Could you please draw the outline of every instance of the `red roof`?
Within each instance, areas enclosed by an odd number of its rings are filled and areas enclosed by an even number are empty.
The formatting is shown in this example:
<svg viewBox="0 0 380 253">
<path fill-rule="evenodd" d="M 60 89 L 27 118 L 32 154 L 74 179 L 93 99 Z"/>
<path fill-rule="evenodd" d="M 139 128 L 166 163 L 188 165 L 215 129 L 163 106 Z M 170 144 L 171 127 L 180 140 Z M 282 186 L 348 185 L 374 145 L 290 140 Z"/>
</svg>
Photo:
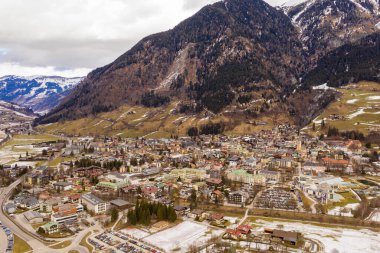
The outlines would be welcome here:
<svg viewBox="0 0 380 253">
<path fill-rule="evenodd" d="M 78 200 L 79 199 L 81 195 L 79 194 L 72 194 L 74 195 L 70 195 L 69 198 L 72 200 Z"/>
<path fill-rule="evenodd" d="M 219 213 L 214 213 L 210 215 L 210 218 L 213 220 L 219 220 L 224 218 L 224 215 Z"/>
<path fill-rule="evenodd" d="M 338 160 L 327 157 L 326 157 L 322 159 L 325 163 L 329 164 L 340 165 L 348 165 L 349 163 L 349 161 L 347 160 Z"/>
<path fill-rule="evenodd" d="M 158 188 L 153 186 L 151 187 L 149 186 L 142 189 L 142 190 L 144 194 L 149 194 L 158 192 Z"/>
<path fill-rule="evenodd" d="M 237 230 L 241 231 L 243 234 L 247 234 L 250 233 L 251 227 L 252 226 L 246 225 L 241 225 L 237 227 Z"/>
<path fill-rule="evenodd" d="M 240 236 L 242 232 L 238 230 L 228 229 L 227 228 L 226 233 L 227 233 L 231 235 Z"/>
</svg>

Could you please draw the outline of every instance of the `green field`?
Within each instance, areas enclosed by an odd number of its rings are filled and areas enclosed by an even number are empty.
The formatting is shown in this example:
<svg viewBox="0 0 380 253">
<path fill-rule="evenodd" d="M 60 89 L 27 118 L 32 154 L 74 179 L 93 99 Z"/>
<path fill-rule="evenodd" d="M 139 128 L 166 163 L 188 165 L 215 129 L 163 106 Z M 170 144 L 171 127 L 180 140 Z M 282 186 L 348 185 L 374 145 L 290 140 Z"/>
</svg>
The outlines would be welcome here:
<svg viewBox="0 0 380 253">
<path fill-rule="evenodd" d="M 65 248 L 71 245 L 72 242 L 69 240 L 65 241 L 64 241 L 60 243 L 56 244 L 52 246 L 50 246 L 50 248 L 55 249 L 60 249 Z"/>
<path fill-rule="evenodd" d="M 31 251 L 32 249 L 27 243 L 18 237 L 19 236 L 14 235 L 14 247 L 13 252 L 16 253 L 22 253 Z"/>
<path fill-rule="evenodd" d="M 15 135 L 12 139 L 5 143 L 0 146 L 0 163 L 11 164 L 17 162 L 20 156 L 26 156 L 26 154 L 31 155 L 35 155 L 41 152 L 41 149 L 32 147 L 31 144 L 35 143 L 39 143 L 49 141 L 55 141 L 61 138 L 48 134 L 41 134 L 39 135 Z"/>
<path fill-rule="evenodd" d="M 95 116 L 80 119 L 76 120 L 39 126 L 38 129 L 44 132 L 52 134 L 59 134 L 61 133 L 75 135 L 104 135 L 126 137 L 134 138 L 134 137 L 157 138 L 169 137 L 172 135 L 186 135 L 187 131 L 190 127 L 204 125 L 210 121 L 215 122 L 232 122 L 232 127 L 226 134 L 243 134 L 257 131 L 263 129 L 270 129 L 272 126 L 272 118 L 268 117 L 260 119 L 269 123 L 265 126 L 252 126 L 243 120 L 234 122 L 228 117 L 221 115 L 216 115 L 211 119 L 205 116 L 180 114 L 173 112 L 179 102 L 173 102 L 167 106 L 156 108 L 148 108 L 141 106 L 133 106 L 125 105 L 111 112 L 102 113 Z"/>
<path fill-rule="evenodd" d="M 334 126 L 341 130 L 357 130 L 366 134 L 371 131 L 376 131 L 380 130 L 380 84 L 368 82 L 362 82 L 356 85 L 351 85 L 337 89 L 341 93 L 341 97 L 337 101 L 330 104 L 322 114 L 314 120 L 316 127 L 316 134 L 320 134 L 322 118 L 324 120 L 327 126 Z M 313 122 L 308 126 L 308 130 L 311 130 Z M 338 119 L 333 119 L 331 115 L 336 115 Z"/>
</svg>

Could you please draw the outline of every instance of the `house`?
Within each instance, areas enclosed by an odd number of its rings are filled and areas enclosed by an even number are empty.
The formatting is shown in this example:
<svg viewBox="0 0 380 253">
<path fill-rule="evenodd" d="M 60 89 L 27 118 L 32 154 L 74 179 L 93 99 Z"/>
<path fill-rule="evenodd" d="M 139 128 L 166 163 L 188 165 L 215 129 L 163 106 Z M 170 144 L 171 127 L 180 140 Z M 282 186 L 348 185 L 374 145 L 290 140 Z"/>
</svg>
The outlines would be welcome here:
<svg viewBox="0 0 380 253">
<path fill-rule="evenodd" d="M 306 162 L 303 166 L 303 170 L 305 173 L 309 173 L 320 174 L 325 172 L 326 170 L 326 166 L 322 165 L 318 163 L 310 162 Z"/>
<path fill-rule="evenodd" d="M 186 168 L 184 169 L 174 169 L 167 175 L 165 175 L 165 178 L 176 180 L 181 179 L 181 180 L 186 182 L 190 182 L 193 180 L 202 180 L 206 177 L 206 173 L 205 170 L 195 169 L 190 168 Z"/>
<path fill-rule="evenodd" d="M 224 215 L 220 213 L 212 213 L 211 215 L 210 213 L 209 220 L 213 222 L 214 222 L 219 225 L 219 224 L 223 224 L 225 220 L 224 219 Z"/>
<path fill-rule="evenodd" d="M 221 177 L 221 169 L 216 167 L 212 168 L 209 172 L 211 180 L 212 179 L 220 179 Z"/>
<path fill-rule="evenodd" d="M 240 157 L 238 156 L 233 156 L 228 159 L 229 163 L 229 166 L 234 167 L 236 167 L 238 164 L 240 160 Z"/>
<path fill-rule="evenodd" d="M 59 224 L 56 222 L 50 222 L 40 227 L 39 230 L 40 228 L 45 232 L 43 233 L 49 234 L 58 233 L 59 231 Z"/>
<path fill-rule="evenodd" d="M 247 225 L 241 225 L 239 226 L 235 229 L 241 232 L 241 233 L 246 235 L 250 233 L 251 233 L 251 228 L 252 230 L 251 226 Z"/>
<path fill-rule="evenodd" d="M 279 159 L 276 158 L 271 161 L 270 166 L 272 168 L 280 167 L 281 168 L 291 168 L 292 166 L 292 160 L 287 158 L 283 158 Z"/>
<path fill-rule="evenodd" d="M 210 196 L 212 201 L 215 201 L 216 199 L 220 202 L 223 201 L 224 197 L 223 193 L 219 190 L 213 190 L 215 191 L 211 192 Z"/>
<path fill-rule="evenodd" d="M 41 212 L 48 213 L 52 212 L 54 206 L 57 206 L 60 202 L 59 198 L 52 198 L 50 199 L 49 199 L 45 201 L 40 203 L 40 209 L 39 209 Z"/>
<path fill-rule="evenodd" d="M 146 176 L 152 176 L 160 173 L 161 169 L 158 167 L 148 167 L 150 168 L 143 169 L 143 175 Z"/>
<path fill-rule="evenodd" d="M 235 240 L 239 240 L 243 239 L 243 240 L 247 238 L 247 234 L 248 236 L 251 232 L 251 226 L 247 225 L 241 225 L 234 229 L 227 229 L 224 236 L 222 237 Z"/>
<path fill-rule="evenodd" d="M 259 174 L 265 177 L 266 181 L 275 182 L 279 182 L 280 180 L 281 173 L 278 171 L 265 170 L 261 170 L 260 169 Z"/>
<path fill-rule="evenodd" d="M 96 196 L 90 193 L 89 193 L 81 196 L 80 203 L 84 206 L 86 206 L 87 210 L 95 213 L 96 214 L 106 213 L 109 208 L 110 204 L 107 202 L 102 200 Z"/>
<path fill-rule="evenodd" d="M 77 210 L 76 208 L 72 208 L 61 212 L 56 213 L 52 215 L 51 214 L 51 219 L 53 222 L 57 222 L 58 224 L 63 225 L 71 224 L 74 222 L 76 222 L 78 217 Z"/>
<path fill-rule="evenodd" d="M 14 203 L 10 202 L 11 203 L 7 203 L 4 208 L 4 209 L 8 214 L 12 214 L 16 212 L 17 208 L 17 207 Z"/>
<path fill-rule="evenodd" d="M 199 219 L 203 217 L 204 211 L 200 209 L 194 209 L 186 215 L 189 216 L 187 217 L 194 219 Z"/>
<path fill-rule="evenodd" d="M 72 145 L 72 146 L 65 148 L 64 153 L 63 152 L 62 156 L 69 156 L 76 155 L 80 154 L 82 147 Z"/>
<path fill-rule="evenodd" d="M 129 183 L 129 177 L 125 175 L 123 175 L 118 172 L 111 172 L 106 175 L 103 177 L 107 180 L 111 182 L 118 183 Z"/>
<path fill-rule="evenodd" d="M 240 240 L 241 238 L 241 232 L 239 230 L 231 229 L 227 229 L 223 237 L 226 238 L 236 240 Z"/>
<path fill-rule="evenodd" d="M 73 187 L 71 183 L 67 182 L 57 182 L 53 184 L 54 189 L 58 191 L 68 191 L 72 189 Z"/>
<path fill-rule="evenodd" d="M 69 201 L 72 203 L 79 203 L 80 197 L 82 195 L 78 194 L 73 194 L 69 196 Z"/>
<path fill-rule="evenodd" d="M 188 207 L 180 205 L 178 205 L 174 206 L 174 208 L 175 212 L 179 215 L 186 215 L 188 213 L 189 209 Z"/>
<path fill-rule="evenodd" d="M 222 179 L 218 178 L 210 178 L 206 179 L 206 184 L 210 186 L 220 186 L 222 183 Z"/>
<path fill-rule="evenodd" d="M 340 159 L 335 159 L 327 157 L 326 157 L 322 159 L 322 160 L 326 166 L 330 169 L 344 168 L 348 166 L 349 162 L 348 160 Z"/>
<path fill-rule="evenodd" d="M 130 183 L 124 182 L 111 182 L 101 181 L 103 182 L 99 182 L 96 186 L 97 189 L 101 191 L 112 191 L 116 192 L 125 187 Z"/>
<path fill-rule="evenodd" d="M 249 174 L 246 170 L 240 169 L 238 170 L 234 170 L 227 174 L 227 178 L 232 181 L 241 182 L 247 184 L 254 184 L 265 185 L 266 180 L 264 176 L 260 175 L 255 175 Z"/>
<path fill-rule="evenodd" d="M 43 221 L 43 217 L 39 212 L 31 210 L 32 211 L 28 211 L 23 214 L 26 219 L 28 222 L 33 224 L 38 223 L 42 223 Z"/>
<path fill-rule="evenodd" d="M 257 159 L 253 157 L 251 158 L 250 158 L 244 161 L 244 165 L 251 167 L 256 167 L 257 163 Z"/>
<path fill-rule="evenodd" d="M 292 232 L 288 231 L 274 229 L 271 235 L 272 238 L 277 238 L 287 243 L 289 243 L 293 245 L 296 245 L 300 237 L 300 233 L 296 232 Z"/>
<path fill-rule="evenodd" d="M 91 167 L 79 168 L 75 170 L 74 171 L 74 175 L 77 177 L 87 177 L 85 178 L 95 177 L 103 175 L 104 171 L 105 171 L 103 168 L 95 166 L 89 166 Z"/>
<path fill-rule="evenodd" d="M 132 205 L 128 202 L 124 200 L 120 199 L 117 199 L 110 201 L 110 205 L 113 207 L 117 208 L 119 210 L 124 210 L 131 206 Z"/>
<path fill-rule="evenodd" d="M 45 185 L 49 183 L 49 176 L 47 175 L 36 173 L 28 173 L 25 178 L 25 182 L 31 185 Z"/>
<path fill-rule="evenodd" d="M 33 209 L 39 208 L 39 204 L 38 200 L 34 197 L 26 197 L 21 199 L 19 204 L 21 208 L 25 208 L 35 210 Z"/>
</svg>

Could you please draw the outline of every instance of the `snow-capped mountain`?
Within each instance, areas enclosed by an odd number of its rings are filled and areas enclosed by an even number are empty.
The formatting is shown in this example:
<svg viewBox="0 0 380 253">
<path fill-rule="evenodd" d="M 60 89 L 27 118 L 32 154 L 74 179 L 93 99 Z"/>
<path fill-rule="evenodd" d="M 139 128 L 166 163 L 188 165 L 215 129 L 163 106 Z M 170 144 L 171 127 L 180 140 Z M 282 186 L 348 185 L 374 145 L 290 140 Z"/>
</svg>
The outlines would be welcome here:
<svg viewBox="0 0 380 253">
<path fill-rule="evenodd" d="M 21 106 L 30 108 L 37 113 L 43 114 L 49 111 L 59 104 L 62 99 L 69 94 L 74 87 L 83 79 L 82 77 L 72 78 L 68 78 L 56 76 L 33 76 L 29 77 L 15 76 L 5 76 L 0 78 L 0 100 L 11 102 Z"/>
<path fill-rule="evenodd" d="M 347 43 L 355 42 L 359 39 L 375 32 L 380 31 L 379 25 L 380 17 L 379 0 L 292 0 L 282 6 L 283 10 L 291 19 L 293 24 L 299 31 L 301 40 L 313 63 L 322 57 L 327 53 L 332 50 Z"/>
</svg>

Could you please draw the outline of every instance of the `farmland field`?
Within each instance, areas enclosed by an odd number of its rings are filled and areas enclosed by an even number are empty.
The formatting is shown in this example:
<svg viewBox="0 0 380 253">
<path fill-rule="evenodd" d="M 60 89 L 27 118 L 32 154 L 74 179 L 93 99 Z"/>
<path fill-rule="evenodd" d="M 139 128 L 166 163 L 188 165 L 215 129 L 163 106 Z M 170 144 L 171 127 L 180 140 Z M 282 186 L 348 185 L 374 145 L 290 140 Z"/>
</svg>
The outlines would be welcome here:
<svg viewBox="0 0 380 253">
<path fill-rule="evenodd" d="M 356 85 L 351 85 L 337 89 L 341 93 L 341 97 L 335 102 L 329 105 L 326 110 L 311 123 L 307 129 L 311 129 L 313 123 L 315 123 L 317 132 L 320 130 L 322 119 L 324 119 L 326 125 L 336 127 L 341 130 L 358 130 L 366 134 L 367 133 L 373 130 L 380 130 L 380 84 L 368 82 L 362 82 Z"/>
</svg>

